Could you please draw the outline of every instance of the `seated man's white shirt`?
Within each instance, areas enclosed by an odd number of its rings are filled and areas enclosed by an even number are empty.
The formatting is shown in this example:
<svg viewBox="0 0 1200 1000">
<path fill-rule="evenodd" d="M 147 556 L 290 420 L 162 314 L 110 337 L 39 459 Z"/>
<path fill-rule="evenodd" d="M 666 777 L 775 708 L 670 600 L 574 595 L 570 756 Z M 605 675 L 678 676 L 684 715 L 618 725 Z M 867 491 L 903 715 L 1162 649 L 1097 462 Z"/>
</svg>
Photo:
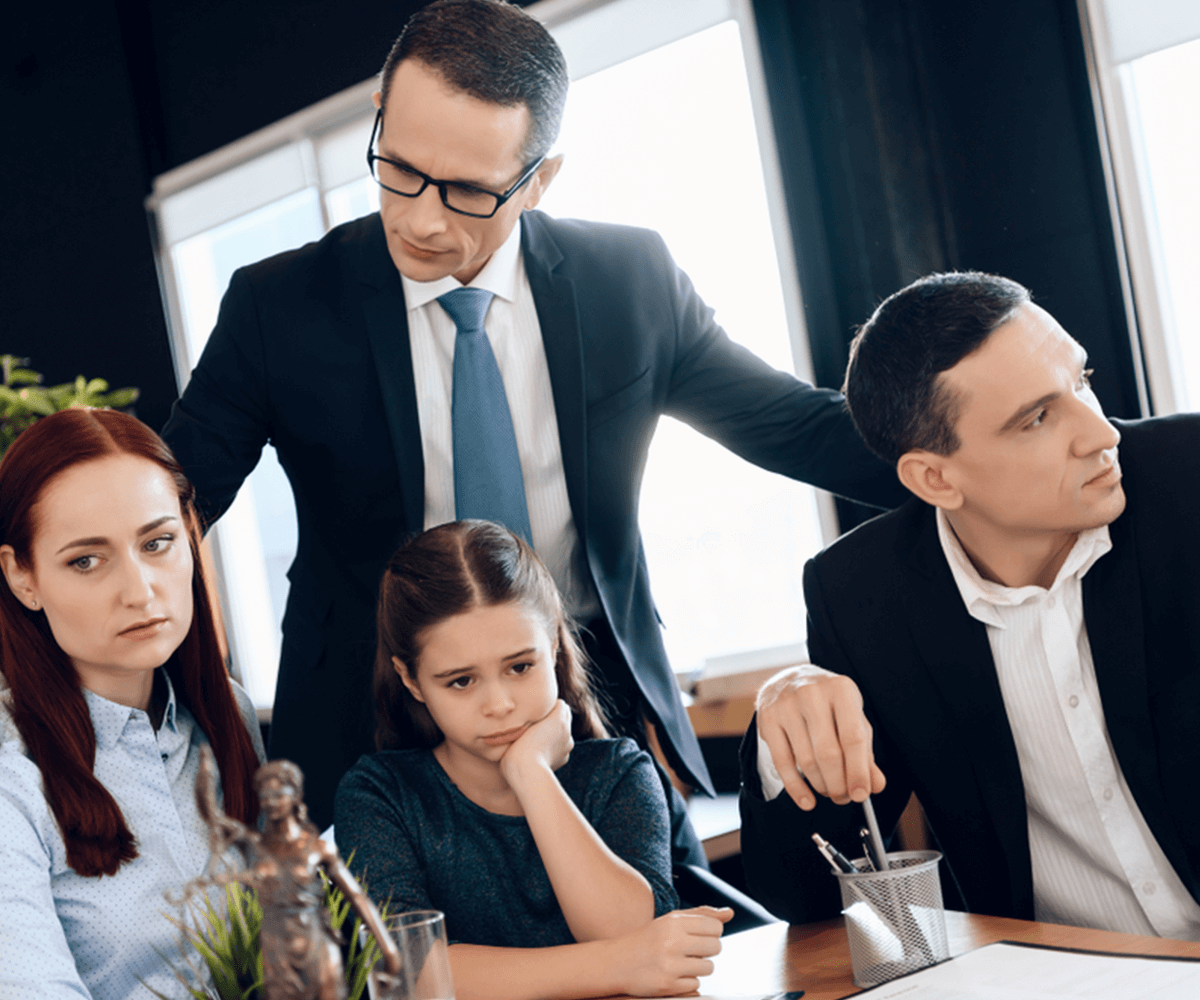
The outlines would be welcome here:
<svg viewBox="0 0 1200 1000">
<path fill-rule="evenodd" d="M 1036 920 L 1200 941 L 1200 907 L 1180 881 L 1147 825 L 1124 778 L 1108 734 L 1084 619 L 1082 580 L 1094 563 L 1112 549 L 1107 525 L 1081 533 L 1050 589 L 1034 586 L 1011 588 L 983 579 L 971 563 L 941 510 L 937 516 L 940 541 L 969 614 L 985 624 L 1025 786 Z"/>
<path fill-rule="evenodd" d="M 485 318 L 485 328 L 504 383 L 519 454 L 535 551 L 546 565 L 563 595 L 565 606 L 578 621 L 585 622 L 599 613 L 599 602 L 592 585 L 570 509 L 551 382 L 537 312 L 524 265 L 518 225 L 467 287 L 486 289 L 495 294 Z M 405 297 L 424 464 L 426 529 L 456 519 L 451 415 L 454 347 L 457 333 L 454 321 L 435 299 L 463 285 L 451 275 L 434 282 L 417 282 L 401 275 Z"/>
<path fill-rule="evenodd" d="M 1083 614 L 1082 580 L 1092 565 L 1112 548 L 1107 525 L 1081 533 L 1052 586 L 1011 588 L 983 579 L 968 558 L 942 511 L 937 512 L 939 539 L 968 613 L 985 625 L 1019 761 L 1026 798 L 1036 920 L 1187 940 L 1200 940 L 1200 908 L 1176 874 L 1145 821 L 1122 774 L 1107 731 Z M 759 734 L 757 763 L 764 799 L 771 801 L 785 789 L 765 741 Z"/>
</svg>

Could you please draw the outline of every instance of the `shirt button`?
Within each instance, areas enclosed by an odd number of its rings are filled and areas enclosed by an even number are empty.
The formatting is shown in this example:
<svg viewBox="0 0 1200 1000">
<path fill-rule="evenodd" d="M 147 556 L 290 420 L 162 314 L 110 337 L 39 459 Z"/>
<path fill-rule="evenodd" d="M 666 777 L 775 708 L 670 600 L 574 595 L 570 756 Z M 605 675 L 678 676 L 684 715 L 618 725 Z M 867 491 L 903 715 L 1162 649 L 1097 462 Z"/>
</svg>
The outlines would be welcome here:
<svg viewBox="0 0 1200 1000">
<path fill-rule="evenodd" d="M 1077 707 L 1079 703 L 1079 698 L 1075 695 L 1071 695 L 1068 700 L 1068 704 L 1073 708 Z"/>
<path fill-rule="evenodd" d="M 169 753 L 163 753 L 161 754 L 161 758 L 163 762 L 167 762 L 169 758 Z"/>
<path fill-rule="evenodd" d="M 1056 606 L 1056 598 L 1053 596 L 1049 596 L 1046 603 L 1049 609 L 1054 609 Z"/>
<path fill-rule="evenodd" d="M 1110 788 L 1105 788 L 1103 791 L 1103 797 L 1106 801 L 1110 801 L 1113 797 L 1113 790 Z"/>
<path fill-rule="evenodd" d="M 1152 882 L 1148 881 L 1143 884 L 1143 890 L 1147 895 L 1154 894 L 1156 890 L 1156 885 Z"/>
</svg>

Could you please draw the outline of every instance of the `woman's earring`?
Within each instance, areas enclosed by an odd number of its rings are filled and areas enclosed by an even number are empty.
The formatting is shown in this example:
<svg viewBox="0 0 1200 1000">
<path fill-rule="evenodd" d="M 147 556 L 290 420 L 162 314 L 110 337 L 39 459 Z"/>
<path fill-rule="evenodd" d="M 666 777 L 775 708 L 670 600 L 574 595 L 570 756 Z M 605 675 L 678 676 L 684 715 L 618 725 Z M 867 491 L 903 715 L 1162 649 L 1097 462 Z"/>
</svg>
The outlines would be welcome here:
<svg viewBox="0 0 1200 1000">
<path fill-rule="evenodd" d="M 30 605 L 31 609 L 37 611 L 40 603 L 36 599 L 32 599 Z"/>
</svg>

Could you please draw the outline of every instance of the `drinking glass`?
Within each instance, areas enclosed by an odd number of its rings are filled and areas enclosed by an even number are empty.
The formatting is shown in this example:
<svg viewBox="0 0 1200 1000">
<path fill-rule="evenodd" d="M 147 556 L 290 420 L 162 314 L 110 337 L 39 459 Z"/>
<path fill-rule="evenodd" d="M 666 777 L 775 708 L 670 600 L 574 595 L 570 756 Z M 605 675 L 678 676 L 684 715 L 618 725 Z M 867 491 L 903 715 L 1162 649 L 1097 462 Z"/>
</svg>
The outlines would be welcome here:
<svg viewBox="0 0 1200 1000">
<path fill-rule="evenodd" d="M 399 977 L 391 977 L 378 968 L 371 973 L 370 983 L 372 1000 L 454 1000 L 454 996 L 443 913 L 435 910 L 419 910 L 402 913 L 388 919 L 388 924 L 401 955 L 402 967 Z"/>
</svg>

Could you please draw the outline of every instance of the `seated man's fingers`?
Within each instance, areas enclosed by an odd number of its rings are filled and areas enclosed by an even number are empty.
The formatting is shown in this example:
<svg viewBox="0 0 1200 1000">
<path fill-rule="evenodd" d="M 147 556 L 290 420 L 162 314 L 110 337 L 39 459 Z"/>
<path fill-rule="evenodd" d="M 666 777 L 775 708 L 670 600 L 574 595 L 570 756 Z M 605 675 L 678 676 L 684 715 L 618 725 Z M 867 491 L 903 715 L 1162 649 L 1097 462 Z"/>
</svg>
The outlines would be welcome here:
<svg viewBox="0 0 1200 1000">
<path fill-rule="evenodd" d="M 806 811 L 815 808 L 816 800 L 814 793 L 800 772 L 794 747 L 797 742 L 811 755 L 805 726 L 802 719 L 791 723 L 791 728 L 787 729 L 775 722 L 760 719 L 760 732 L 771 753 L 772 760 L 788 795 L 802 809 Z"/>
<path fill-rule="evenodd" d="M 838 804 L 843 804 L 849 800 L 846 776 L 846 762 L 838 728 L 831 706 L 823 700 L 819 707 L 811 710 L 806 715 L 812 758 L 811 762 L 803 758 L 799 760 L 800 766 L 814 787 Z"/>
<path fill-rule="evenodd" d="M 871 794 L 876 795 L 884 791 L 886 784 L 886 777 L 880 768 L 872 761 L 871 768 L 872 783 L 871 786 Z"/>
<path fill-rule="evenodd" d="M 859 802 L 863 801 L 871 791 L 873 759 L 872 738 L 873 731 L 862 710 L 861 696 L 856 687 L 843 687 L 836 692 L 832 707 L 839 746 L 844 760 L 847 799 Z"/>
</svg>

